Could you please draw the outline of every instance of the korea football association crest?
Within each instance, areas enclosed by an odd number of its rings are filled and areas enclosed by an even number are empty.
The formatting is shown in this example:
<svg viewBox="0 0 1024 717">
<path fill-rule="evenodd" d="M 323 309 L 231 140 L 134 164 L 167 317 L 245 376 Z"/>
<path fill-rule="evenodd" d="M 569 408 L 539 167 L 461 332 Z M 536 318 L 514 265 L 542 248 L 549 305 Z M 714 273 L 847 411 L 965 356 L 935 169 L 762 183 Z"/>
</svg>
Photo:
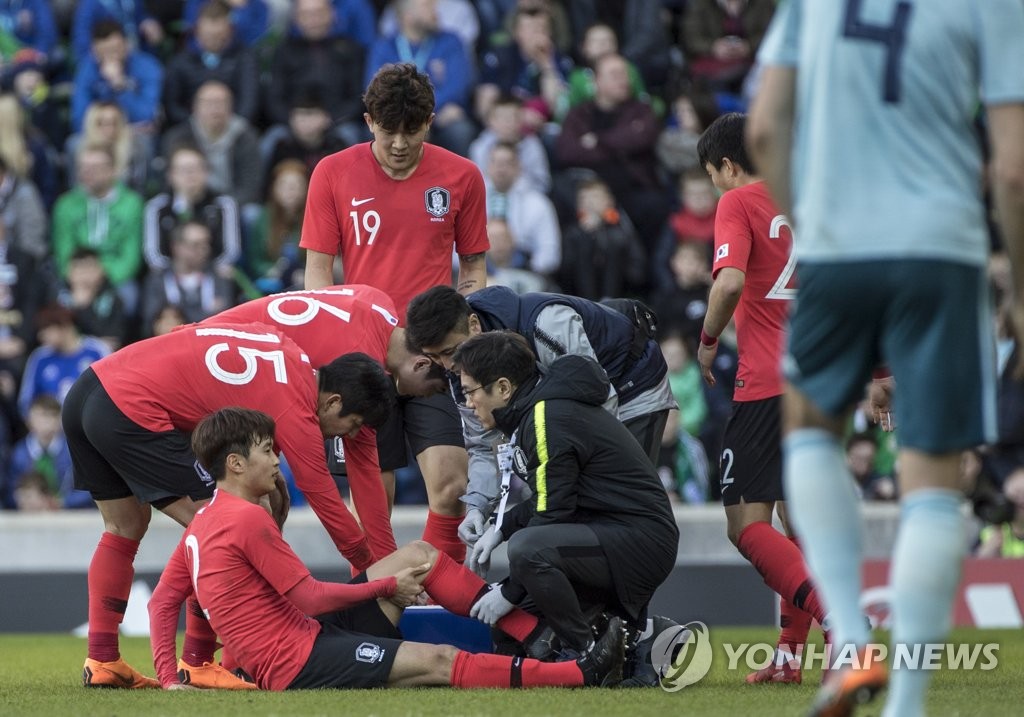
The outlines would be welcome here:
<svg viewBox="0 0 1024 717">
<path fill-rule="evenodd" d="M 442 217 L 449 212 L 451 199 L 449 190 L 442 187 L 435 186 L 426 190 L 424 194 L 425 206 L 427 211 L 436 218 Z"/>
<path fill-rule="evenodd" d="M 363 642 L 357 647 L 355 656 L 357 661 L 370 664 L 380 662 L 384 656 L 384 649 L 380 646 L 374 643 L 368 642 Z"/>
</svg>

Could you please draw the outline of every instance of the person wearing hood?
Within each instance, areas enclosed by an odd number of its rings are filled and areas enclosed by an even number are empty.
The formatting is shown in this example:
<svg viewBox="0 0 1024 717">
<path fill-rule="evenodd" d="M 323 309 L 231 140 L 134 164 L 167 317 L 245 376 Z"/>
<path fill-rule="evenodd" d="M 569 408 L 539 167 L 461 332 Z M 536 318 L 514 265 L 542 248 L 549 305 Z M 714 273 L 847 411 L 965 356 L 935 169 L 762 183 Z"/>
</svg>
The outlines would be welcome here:
<svg viewBox="0 0 1024 717">
<path fill-rule="evenodd" d="M 627 428 L 603 407 L 610 385 L 604 370 L 593 358 L 567 354 L 541 369 L 526 339 L 510 331 L 490 331 L 464 341 L 453 355 L 465 400 L 483 426 L 511 437 L 498 451 L 503 470 L 503 497 L 512 474 L 525 481 L 534 494 L 505 513 L 506 496 L 497 510 L 495 524 L 475 543 L 468 566 L 486 571 L 494 548 L 508 540 L 509 577 L 477 600 L 469 614 L 491 625 L 527 598 L 548 621 L 565 655 L 585 652 L 592 641 L 591 623 L 601 611 L 622 617 L 633 636 L 647 625 L 647 603 L 675 565 L 679 534 L 667 496 L 652 462 Z"/>
</svg>

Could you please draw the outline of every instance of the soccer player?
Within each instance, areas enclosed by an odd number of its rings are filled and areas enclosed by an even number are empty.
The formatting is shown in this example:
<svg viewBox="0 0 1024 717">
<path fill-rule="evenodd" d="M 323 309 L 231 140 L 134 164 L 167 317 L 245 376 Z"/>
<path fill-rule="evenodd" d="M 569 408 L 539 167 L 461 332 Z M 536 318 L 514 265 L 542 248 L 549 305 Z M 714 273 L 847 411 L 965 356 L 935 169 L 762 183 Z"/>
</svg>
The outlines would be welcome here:
<svg viewBox="0 0 1024 717">
<path fill-rule="evenodd" d="M 453 247 L 459 258 L 457 287 L 464 295 L 486 286 L 485 254 L 487 247 L 484 182 L 479 170 L 468 160 L 424 141 L 434 117 L 435 96 L 428 76 L 410 63 L 382 66 L 370 83 L 363 98 L 368 112 L 363 116 L 373 136 L 372 142 L 356 145 L 320 161 L 311 178 L 300 246 L 307 250 L 305 289 L 317 289 L 336 284 L 332 274 L 336 255 L 341 259 L 346 284 L 369 284 L 385 291 L 394 301 L 401 324 L 410 298 L 434 285 L 450 285 Z M 466 490 L 467 459 L 457 409 L 446 394 L 402 402 L 405 434 L 425 479 L 430 507 L 423 538 L 461 561 L 466 552 L 457 532 L 464 510 L 459 499 Z"/>
<path fill-rule="evenodd" d="M 376 559 L 364 534 L 342 500 L 325 464 L 323 438 L 355 434 L 363 424 L 378 425 L 389 412 L 393 388 L 379 364 L 363 354 L 346 355 L 314 371 L 305 354 L 290 340 L 264 324 L 193 326 L 130 345 L 92 365 L 73 386 L 64 404 L 63 423 L 72 458 L 76 488 L 90 491 L 106 526 L 88 570 L 89 610 L 88 656 L 83 673 L 86 686 L 155 687 L 158 683 L 139 674 L 120 659 L 118 636 L 133 578 L 133 561 L 154 507 L 186 526 L 201 503 L 210 497 L 213 480 L 197 466 L 188 444 L 188 434 L 202 417 L 225 406 L 257 407 L 271 415 L 280 425 L 276 441 L 288 458 L 298 483 L 337 547 L 353 566 L 364 571 Z M 272 504 L 283 522 L 287 493 L 282 482 Z M 361 515 L 375 509 L 388 515 L 382 487 L 377 502 L 359 506 Z"/>
<path fill-rule="evenodd" d="M 960 452 L 995 437 L 993 337 L 985 270 L 989 239 L 981 190 L 989 177 L 1002 239 L 1011 258 L 1014 286 L 1009 302 L 1018 336 L 1024 325 L 1024 73 L 1024 8 L 1018 0 L 913 2 L 909 0 L 792 0 L 781 3 L 758 57 L 765 70 L 747 129 L 752 155 L 781 210 L 795 219 L 799 298 L 792 317 L 784 411 L 784 477 L 790 511 L 812 573 L 831 615 L 833 652 L 862 647 L 871 639 L 859 609 L 862 528 L 854 489 L 839 439 L 845 418 L 861 395 L 874 366 L 885 361 L 895 380 L 893 409 L 900 434 L 899 471 L 901 518 L 891 564 L 892 640 L 898 644 L 942 643 L 947 636 L 965 542 L 957 478 Z M 883 665 L 856 663 L 832 671 L 819 693 L 813 715 L 844 715 L 887 682 Z M 883 714 L 887 717 L 923 716 L 930 670 L 895 671 Z M 975 122 L 979 99 L 983 105 L 992 156 L 991 172 L 986 172 Z"/>
<path fill-rule="evenodd" d="M 405 329 L 399 326 L 394 303 L 384 291 L 365 285 L 346 285 L 315 290 L 280 293 L 243 303 L 210 318 L 204 323 L 263 323 L 272 326 L 291 339 L 309 356 L 313 365 L 321 365 L 342 354 L 359 351 L 376 360 L 390 372 L 399 395 L 429 397 L 447 389 L 443 374 L 426 356 L 411 353 L 406 346 Z M 354 496 L 363 491 L 375 496 L 381 478 L 381 471 L 385 471 L 389 502 L 393 501 L 394 469 L 405 464 L 405 444 L 399 416 L 393 411 L 379 433 L 366 427 L 353 437 L 342 437 L 346 473 Z M 376 557 L 383 557 L 396 549 L 389 521 L 378 525 L 368 522 L 372 517 L 387 519 L 387 515 L 376 512 L 371 516 L 360 513 L 362 525 Z"/>
<path fill-rule="evenodd" d="M 424 588 L 441 604 L 462 615 L 490 588 L 482 580 L 428 544 L 418 540 L 376 563 L 350 584 L 317 582 L 290 548 L 259 500 L 274 490 L 279 477 L 273 419 L 259 411 L 227 407 L 198 422 L 192 437 L 193 451 L 218 484 L 212 500 L 198 512 L 168 562 L 150 602 L 151 642 L 160 682 L 167 688 L 180 688 L 174 665 L 175 633 L 182 602 L 191 591 L 197 595 L 216 630 L 241 667 L 263 689 L 369 688 L 386 686 L 525 687 L 613 684 L 621 672 L 624 642 L 620 619 L 612 620 L 604 634 L 573 661 L 553 663 L 488 654 L 470 654 L 452 647 L 402 641 L 396 626 L 403 608 Z M 537 619 L 519 610 L 509 612 L 498 625 L 525 640 L 539 628 Z"/>
<path fill-rule="evenodd" d="M 602 367 L 590 357 L 568 355 L 554 360 L 542 376 L 527 340 L 512 331 L 493 331 L 474 336 L 460 345 L 453 357 L 466 401 L 484 428 L 499 430 L 511 438 L 498 449 L 499 456 L 533 491 L 530 499 L 503 513 L 500 505 L 496 524 L 476 541 L 471 560 L 487 568 L 493 548 L 508 540 L 509 579 L 474 603 L 470 614 L 492 625 L 528 597 L 551 627 L 565 650 L 584 651 L 591 638 L 591 622 L 602 610 L 623 617 L 633 634 L 647 626 L 647 604 L 675 565 L 679 534 L 670 505 L 653 463 L 625 426 L 603 408 L 610 384 Z"/>
<path fill-rule="evenodd" d="M 787 219 L 776 208 L 761 177 L 756 174 L 744 147 L 745 114 L 731 113 L 715 119 L 698 141 L 698 158 L 722 196 L 716 212 L 713 280 L 696 360 L 708 386 L 716 384 L 712 369 L 717 353 L 719 334 L 735 319 L 739 362 L 733 397 L 733 409 L 724 432 L 720 464 L 721 494 L 726 513 L 728 538 L 780 596 L 780 635 L 774 661 L 746 678 L 748 683 L 776 682 L 801 683 L 800 657 L 813 617 L 823 624 L 825 615 L 797 545 L 791 538 L 783 501 L 781 439 L 782 354 L 789 304 L 796 294 L 791 257 L 792 238 Z M 787 534 L 783 535 L 772 526 L 773 511 L 777 511 Z"/>
</svg>

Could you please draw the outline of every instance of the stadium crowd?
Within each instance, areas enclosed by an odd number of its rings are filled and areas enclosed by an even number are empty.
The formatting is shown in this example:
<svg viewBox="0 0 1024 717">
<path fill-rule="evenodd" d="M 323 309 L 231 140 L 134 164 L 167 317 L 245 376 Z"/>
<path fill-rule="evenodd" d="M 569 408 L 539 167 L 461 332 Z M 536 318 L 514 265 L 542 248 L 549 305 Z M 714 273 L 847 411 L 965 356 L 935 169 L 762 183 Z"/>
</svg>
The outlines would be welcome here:
<svg viewBox="0 0 1024 717">
<path fill-rule="evenodd" d="M 371 138 L 363 119 L 362 91 L 381 64 L 412 61 L 432 78 L 438 104 L 429 140 L 476 162 L 485 177 L 489 240 L 488 283 L 509 286 L 518 293 L 554 290 L 590 299 L 630 296 L 646 300 L 660 318 L 659 336 L 679 410 L 671 413 L 661 448 L 661 480 L 675 501 L 702 502 L 718 498 L 717 455 L 731 403 L 737 360 L 732 334 L 725 333 L 717 357 L 715 386 L 703 384 L 695 357 L 707 302 L 718 194 L 697 158 L 696 140 L 717 115 L 746 107 L 757 74 L 752 60 L 774 10 L 774 0 L 628 0 L 622 2 L 538 0 L 184 0 L 153 2 L 37 0 L 0 4 L 0 472 L 0 501 L 6 510 L 91 507 L 87 495 L 73 490 L 66 445 L 51 415 L 86 365 L 119 347 L 269 293 L 301 287 L 305 255 L 298 245 L 310 175 L 320 158 Z M 850 461 L 866 498 L 892 500 L 894 440 L 862 415 L 851 431 Z M 396 503 L 427 500 L 414 465 L 399 475 Z"/>
</svg>

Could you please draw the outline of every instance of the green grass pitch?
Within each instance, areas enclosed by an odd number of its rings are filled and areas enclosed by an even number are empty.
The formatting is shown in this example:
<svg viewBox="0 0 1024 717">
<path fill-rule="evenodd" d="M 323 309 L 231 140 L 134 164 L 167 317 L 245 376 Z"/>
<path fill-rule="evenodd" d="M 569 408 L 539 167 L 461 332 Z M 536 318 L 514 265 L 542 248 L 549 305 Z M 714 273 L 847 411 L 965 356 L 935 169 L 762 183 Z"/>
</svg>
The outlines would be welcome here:
<svg viewBox="0 0 1024 717">
<path fill-rule="evenodd" d="M 410 715 L 475 715 L 525 717 L 532 715 L 581 716 L 618 715 L 776 717 L 804 714 L 820 678 L 818 671 L 807 673 L 802 686 L 747 686 L 742 682 L 747 668 L 729 672 L 722 642 L 772 642 L 776 633 L 771 629 L 711 628 L 714 656 L 711 673 L 699 683 L 672 694 L 657 688 L 642 690 L 587 689 L 481 690 L 424 689 L 274 693 L 184 692 L 88 690 L 80 686 L 79 670 L 85 655 L 85 640 L 65 635 L 0 635 L 0 713 L 7 715 L 85 716 L 92 717 L 143 717 L 153 715 L 244 717 L 300 715 Z M 956 643 L 999 643 L 999 666 L 989 671 L 939 672 L 930 693 L 929 710 L 931 717 L 1009 717 L 1024 714 L 1024 630 L 958 630 L 950 640 Z M 144 639 L 122 638 L 122 653 L 129 662 L 146 673 L 153 674 L 148 644 Z M 859 715 L 879 715 L 880 701 L 860 710 Z"/>
</svg>

